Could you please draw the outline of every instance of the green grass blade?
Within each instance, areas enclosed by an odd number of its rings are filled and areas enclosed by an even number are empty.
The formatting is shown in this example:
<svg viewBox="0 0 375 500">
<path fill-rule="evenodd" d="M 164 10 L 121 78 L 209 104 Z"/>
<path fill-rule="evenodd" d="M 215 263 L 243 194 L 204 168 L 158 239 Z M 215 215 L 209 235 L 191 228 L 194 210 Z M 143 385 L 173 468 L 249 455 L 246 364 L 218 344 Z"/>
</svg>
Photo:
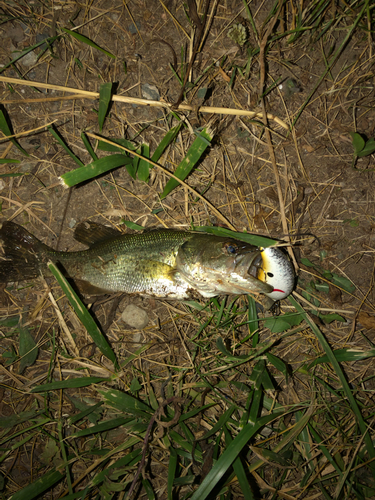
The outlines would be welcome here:
<svg viewBox="0 0 375 500">
<path fill-rule="evenodd" d="M 205 150 L 209 147 L 215 133 L 208 127 L 201 131 L 189 149 L 185 157 L 176 168 L 174 175 L 184 181 L 195 167 Z M 172 177 L 167 183 L 159 198 L 163 199 L 174 189 L 179 185 L 178 181 Z"/>
<path fill-rule="evenodd" d="M 99 402 L 95 404 L 84 409 L 79 413 L 72 416 L 68 419 L 70 425 L 73 425 L 85 418 L 88 417 L 88 420 L 92 423 L 96 422 L 100 415 L 101 409 L 100 409 L 104 402 Z M 76 408 L 81 409 L 87 405 L 81 401 L 76 398 L 70 398 L 74 404 Z"/>
<path fill-rule="evenodd" d="M 256 302 L 252 296 L 248 295 L 247 297 L 248 303 L 248 323 L 249 333 L 252 338 L 252 345 L 255 349 L 259 341 L 259 336 L 258 332 L 259 326 L 258 315 L 256 307 Z"/>
<path fill-rule="evenodd" d="M 275 453 L 277 453 L 293 444 L 297 437 L 308 423 L 315 410 L 315 406 L 311 405 L 304 415 L 292 428 L 282 439 L 275 447 L 272 451 Z M 254 471 L 260 467 L 265 463 L 261 460 L 254 463 L 250 465 L 249 472 Z"/>
<path fill-rule="evenodd" d="M 121 412 L 130 413 L 144 417 L 149 420 L 151 414 L 155 411 L 149 406 L 136 398 L 126 393 L 120 391 L 116 389 L 111 389 L 106 391 L 102 390 L 97 390 L 107 402 L 110 405 L 114 407 Z"/>
<path fill-rule="evenodd" d="M 144 478 L 142 478 L 142 485 L 146 492 L 148 500 L 156 500 L 156 497 L 152 487 L 151 483 L 148 479 Z"/>
<path fill-rule="evenodd" d="M 218 236 L 222 236 L 232 238 L 249 243 L 257 247 L 264 247 L 264 248 L 276 245 L 280 241 L 269 238 L 253 234 L 244 233 L 232 231 L 228 229 L 219 227 L 207 226 L 198 226 L 193 228 L 194 231 L 200 231 L 214 234 Z"/>
<path fill-rule="evenodd" d="M 98 158 L 87 136 L 83 130 L 81 134 L 81 139 L 83 142 L 87 150 L 94 161 L 96 161 Z"/>
<path fill-rule="evenodd" d="M 98 143 L 98 149 L 102 151 L 113 152 L 121 152 L 122 154 L 126 154 L 123 149 L 112 144 L 99 140 Z M 134 151 L 138 148 L 133 143 L 125 139 L 115 139 L 111 138 L 110 140 L 115 143 L 117 143 L 121 146 L 125 147 L 130 150 Z"/>
<path fill-rule="evenodd" d="M 270 363 L 278 370 L 284 375 L 286 382 L 288 381 L 289 373 L 287 364 L 280 358 L 276 356 L 271 353 L 267 352 L 266 356 L 269 362 Z"/>
<path fill-rule="evenodd" d="M 211 407 L 216 405 L 216 403 L 211 403 L 203 406 L 200 406 L 186 413 L 184 412 L 181 416 L 179 420 L 179 422 L 184 422 L 184 421 L 194 417 L 195 416 L 199 413 L 203 412 L 207 409 Z M 157 408 L 159 405 L 156 406 L 156 407 Z"/>
<path fill-rule="evenodd" d="M 169 452 L 169 464 L 168 468 L 167 491 L 167 498 L 168 500 L 172 500 L 174 499 L 173 490 L 174 482 L 178 463 L 178 459 L 177 454 L 174 448 L 170 447 Z"/>
<path fill-rule="evenodd" d="M 74 291 L 66 279 L 55 265 L 51 261 L 48 264 L 49 269 L 56 279 L 64 292 L 77 315 L 91 337 L 104 356 L 111 360 L 116 367 L 118 366 L 116 356 L 108 342 L 78 296 Z"/>
<path fill-rule="evenodd" d="M 133 159 L 122 154 L 115 154 L 98 159 L 86 165 L 66 173 L 59 177 L 59 179 L 65 187 L 71 187 L 96 177 L 121 166 L 129 166 L 133 161 Z"/>
<path fill-rule="evenodd" d="M 129 221 L 122 219 L 121 222 L 123 224 L 127 227 L 133 230 L 141 231 L 145 229 L 144 227 L 131 221 Z"/>
<path fill-rule="evenodd" d="M 334 350 L 333 353 L 338 362 L 354 362 L 360 360 L 367 359 L 375 356 L 375 348 L 367 351 L 363 351 L 358 349 L 350 348 L 343 348 L 345 349 Z M 307 369 L 310 370 L 314 366 L 318 364 L 325 363 L 329 362 L 329 358 L 326 354 L 316 359 L 309 364 Z"/>
<path fill-rule="evenodd" d="M 149 159 L 150 151 L 149 145 L 147 144 L 142 144 L 141 149 L 141 154 L 143 158 L 141 159 L 140 160 L 138 166 L 137 175 L 140 180 L 144 182 L 148 182 L 149 177 L 150 163 L 145 160 Z"/>
<path fill-rule="evenodd" d="M 226 448 L 223 454 L 222 454 L 191 498 L 191 500 L 205 500 L 221 479 L 226 472 L 236 459 L 244 447 L 253 436 L 264 426 L 283 413 L 275 413 L 261 418 L 254 424 L 256 425 L 250 424 L 246 425 Z"/>
<path fill-rule="evenodd" d="M 66 152 L 79 166 L 79 167 L 83 167 L 84 165 L 82 161 L 77 157 L 69 147 L 64 140 L 60 135 L 55 129 L 54 126 L 48 126 L 47 128 L 56 140 L 63 148 Z"/>
<path fill-rule="evenodd" d="M 253 453 L 259 458 L 260 458 L 262 462 L 268 463 L 274 467 L 286 468 L 291 469 L 295 466 L 288 460 L 280 454 L 266 448 L 257 447 L 252 445 L 250 448 Z"/>
<path fill-rule="evenodd" d="M 91 47 L 96 49 L 102 52 L 108 56 L 114 59 L 117 57 L 99 46 L 94 42 L 87 37 L 81 34 L 74 31 L 72 31 L 66 28 L 63 28 L 63 31 L 70 35 L 79 41 L 88 45 Z"/>
<path fill-rule="evenodd" d="M 267 318 L 264 324 L 265 327 L 270 329 L 271 333 L 280 333 L 293 327 L 294 326 L 298 326 L 304 319 L 303 315 L 291 312 L 293 313 L 287 313 L 283 315 L 275 317 L 271 317 Z"/>
<path fill-rule="evenodd" d="M 259 38 L 258 32 L 252 15 L 252 14 L 248 5 L 248 2 L 245 0 L 243 0 L 244 7 L 246 12 L 255 36 L 255 38 L 258 42 Z"/>
<path fill-rule="evenodd" d="M 9 496 L 9 500 L 31 500 L 38 497 L 65 477 L 65 476 L 56 470 L 52 470 L 44 475 L 36 481 L 28 485 L 24 489 L 20 490 L 10 497 Z"/>
<path fill-rule="evenodd" d="M 0 158 L 0 164 L 8 164 L 12 163 L 17 164 L 21 163 L 21 161 L 17 159 L 14 159 Z M 9 175 L 11 174 L 4 174 L 1 176 Z M 18 175 L 22 175 L 24 174 L 20 174 Z"/>
<path fill-rule="evenodd" d="M 11 428 L 29 420 L 34 419 L 40 415 L 44 415 L 44 411 L 28 411 L 26 412 L 22 412 L 21 414 L 17 415 L 13 415 L 9 417 L 0 417 L 0 428 L 2 429 Z"/>
<path fill-rule="evenodd" d="M 9 435 L 1 441 L 1 447 L 7 442 L 13 440 L 17 437 L 23 435 L 21 434 L 26 434 L 26 436 L 22 441 L 17 441 L 10 447 L 14 450 L 21 446 L 30 439 L 31 439 L 30 432 L 34 429 L 42 428 L 44 424 L 52 422 L 50 418 L 38 418 L 36 422 L 32 425 L 28 426 L 29 427 L 24 426 L 17 432 L 11 435 Z"/>
<path fill-rule="evenodd" d="M 100 85 L 99 98 L 99 105 L 98 116 L 99 128 L 102 132 L 103 125 L 110 106 L 112 95 L 112 90 L 113 86 L 112 82 L 108 82 Z"/>
<path fill-rule="evenodd" d="M 153 162 L 157 163 L 165 150 L 174 140 L 181 129 L 182 123 L 181 121 L 179 124 L 169 130 L 162 140 L 159 144 L 152 156 L 151 159 Z"/>
<path fill-rule="evenodd" d="M 22 374 L 25 368 L 33 365 L 37 359 L 39 350 L 35 341 L 28 329 L 20 325 L 18 329 L 20 334 L 19 337 L 19 353 L 21 357 L 19 369 L 19 373 Z"/>
<path fill-rule="evenodd" d="M 98 384 L 104 381 L 108 381 L 111 379 L 100 377 L 79 377 L 81 378 L 70 379 L 61 381 L 57 381 L 37 386 L 32 389 L 30 393 L 47 392 L 54 390 L 70 388 L 79 388 L 88 386 L 94 384 Z"/>
<path fill-rule="evenodd" d="M 10 136 L 14 134 L 11 127 L 9 117 L 8 118 L 6 111 L 4 114 L 5 108 L 3 112 L 2 106 L 0 106 L 0 129 L 6 136 Z M 10 138 L 12 139 L 9 139 L 24 155 L 28 157 L 30 156 L 18 142 L 15 138 Z"/>
<path fill-rule="evenodd" d="M 373 154 L 375 150 L 375 139 L 373 138 L 372 138 L 367 141 L 366 142 L 364 147 L 358 155 L 360 157 L 368 156 L 369 155 Z"/>
<path fill-rule="evenodd" d="M 233 468 L 239 482 L 242 493 L 247 500 L 251 500 L 255 498 L 253 492 L 251 488 L 243 465 L 240 457 L 237 457 L 233 463 Z M 231 444 L 233 440 L 227 426 L 224 426 L 223 430 L 224 430 L 226 446 L 228 447 Z"/>
<path fill-rule="evenodd" d="M 28 47 L 17 56 L 11 61 L 3 66 L 0 70 L 0 74 L 4 71 L 9 67 L 13 65 L 19 60 L 21 59 L 30 52 L 34 50 L 36 48 L 44 44 L 52 45 L 53 42 L 61 36 L 62 35 L 57 35 L 43 40 L 29 47 Z"/>
<path fill-rule="evenodd" d="M 141 458 L 141 449 L 137 449 L 132 451 L 125 456 L 117 460 L 108 467 L 101 471 L 92 479 L 92 483 L 94 486 L 98 485 L 105 479 L 107 475 L 111 474 L 113 470 L 118 467 L 131 466 L 134 462 L 137 463 Z M 138 443 L 140 439 L 130 438 L 127 443 L 128 444 L 127 448 L 131 447 Z"/>
<path fill-rule="evenodd" d="M 111 419 L 100 423 L 91 427 L 86 428 L 74 433 L 69 437 L 73 438 L 77 438 L 89 435 L 108 431 L 119 427 L 129 422 L 132 419 L 128 417 L 120 417 L 118 418 Z"/>
<path fill-rule="evenodd" d="M 19 177 L 28 175 L 30 174 L 26 172 L 24 173 L 19 173 L 13 172 L 15 173 L 10 173 L 2 174 L 1 173 L 0 178 L 2 178 Z M 0 163 L 1 165 L 1 161 Z"/>
<path fill-rule="evenodd" d="M 235 405 L 233 405 L 223 414 L 222 414 L 217 422 L 205 435 L 200 438 L 200 440 L 205 440 L 207 439 L 221 430 L 226 424 L 232 415 L 233 413 L 237 408 Z"/>
<path fill-rule="evenodd" d="M 321 444 L 323 441 L 319 435 L 314 428 L 312 424 L 309 423 L 308 425 L 310 432 L 318 444 L 318 448 L 322 451 L 323 454 L 330 463 L 336 470 L 340 478 L 342 475 L 342 471 L 341 469 L 332 456 L 329 452 L 327 448 L 324 444 Z"/>
<path fill-rule="evenodd" d="M 290 302 L 300 313 L 304 315 L 305 319 L 316 336 L 334 369 L 334 370 L 342 385 L 344 392 L 350 404 L 352 410 L 356 417 L 359 428 L 364 438 L 365 445 L 370 459 L 375 460 L 375 451 L 372 439 L 359 407 L 345 376 L 329 344 L 320 330 L 310 317 L 304 310 L 300 304 L 291 295 L 287 298 Z M 369 466 L 372 470 L 375 479 L 375 461 L 371 461 Z"/>
</svg>

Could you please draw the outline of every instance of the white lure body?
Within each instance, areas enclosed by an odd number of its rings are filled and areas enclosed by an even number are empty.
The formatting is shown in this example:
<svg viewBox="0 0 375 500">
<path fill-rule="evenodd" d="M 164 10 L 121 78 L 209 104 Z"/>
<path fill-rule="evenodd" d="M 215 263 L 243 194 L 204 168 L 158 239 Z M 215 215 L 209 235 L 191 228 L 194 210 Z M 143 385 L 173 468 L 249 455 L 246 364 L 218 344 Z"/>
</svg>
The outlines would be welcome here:
<svg viewBox="0 0 375 500">
<path fill-rule="evenodd" d="M 294 268 L 292 264 L 281 250 L 275 247 L 269 247 L 267 248 L 261 248 L 262 264 L 258 271 L 257 278 L 261 281 L 265 282 L 273 286 L 274 290 L 270 293 L 263 293 L 267 296 L 276 301 L 286 298 L 292 291 L 294 287 L 295 277 Z"/>
</svg>

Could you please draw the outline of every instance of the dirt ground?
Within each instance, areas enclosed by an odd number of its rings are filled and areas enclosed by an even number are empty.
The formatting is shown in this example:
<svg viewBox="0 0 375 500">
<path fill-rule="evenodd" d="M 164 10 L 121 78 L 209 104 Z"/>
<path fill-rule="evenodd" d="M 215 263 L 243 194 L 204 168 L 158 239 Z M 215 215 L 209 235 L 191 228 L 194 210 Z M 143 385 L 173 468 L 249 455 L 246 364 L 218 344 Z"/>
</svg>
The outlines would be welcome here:
<svg viewBox="0 0 375 500">
<path fill-rule="evenodd" d="M 344 17 L 341 2 L 333 2 L 322 12 L 321 22 L 292 40 L 293 33 L 269 44 L 266 53 L 265 105 L 267 112 L 292 127 L 290 132 L 270 118 L 269 123 L 285 209 L 281 208 L 269 146 L 260 118 L 199 112 L 200 105 L 263 112 L 259 98 L 261 66 L 257 40 L 243 1 L 223 0 L 210 3 L 207 34 L 191 69 L 185 102 L 194 110 L 179 114 L 187 124 L 159 162 L 172 173 L 195 138 L 194 131 L 211 122 L 216 132 L 213 142 L 186 182 L 205 197 L 236 229 L 286 239 L 284 219 L 293 242 L 298 241 L 295 252 L 300 268 L 296 292 L 313 301 L 316 296 L 324 313 L 338 312 L 346 322 L 329 324 L 317 319 L 334 348 L 369 346 L 373 341 L 375 324 L 373 283 L 375 236 L 374 155 L 360 157 L 352 169 L 353 151 L 351 132 L 358 132 L 368 139 L 375 137 L 374 46 L 365 21 L 361 21 L 310 99 L 310 95 L 357 17 L 357 10 Z M 113 102 L 101 133 L 98 124 L 98 99 L 65 98 L 72 95 L 56 90 L 0 82 L 0 105 L 12 127 L 18 141 L 29 155 L 25 157 L 12 142 L 0 139 L 0 158 L 20 159 L 20 164 L 1 163 L 0 174 L 24 174 L 0 177 L 1 221 L 12 219 L 52 247 L 70 251 L 84 248 L 72 238 L 76 224 L 88 220 L 125 228 L 124 219 L 149 228 L 165 227 L 183 229 L 201 225 L 225 226 L 205 203 L 180 186 L 161 202 L 159 196 L 168 180 L 166 175 L 153 168 L 149 183 L 132 179 L 123 167 L 69 190 L 64 188 L 57 178 L 78 166 L 44 126 L 51 123 L 85 165 L 92 160 L 80 137 L 82 131 L 99 133 L 108 138 L 125 138 L 137 145 L 148 143 L 152 153 L 174 122 L 165 108 Z M 1 70 L 23 49 L 61 32 L 63 28 L 74 29 L 116 57 L 111 57 L 66 33 L 59 37 L 50 49 L 41 46 L 0 72 L 2 76 L 97 92 L 103 82 L 117 82 L 116 95 L 144 98 L 144 84 L 156 87 L 162 101 L 176 103 L 182 87 L 174 73 L 186 72 L 192 48 L 189 38 L 197 29 L 188 22 L 188 2 L 152 0 L 70 2 L 15 1 L 0 2 Z M 129 296 L 102 297 L 90 307 L 113 347 L 124 357 L 150 340 L 156 343 L 153 359 L 178 366 L 187 361 L 186 344 L 197 331 L 197 320 L 182 303 Z M 39 361 L 18 379 L 27 384 L 44 375 L 50 355 L 41 347 L 52 327 L 60 332 L 45 284 L 36 280 L 31 284 L 11 285 L 1 312 L 2 319 L 23 312 L 41 346 Z M 82 357 L 95 356 L 96 362 L 106 364 L 92 346 L 91 340 L 62 298 L 57 285 L 51 285 Z M 11 491 L 28 484 L 31 465 L 26 453 L 4 464 L 3 473 L 11 476 Z M 306 266 L 305 259 L 351 282 L 356 289 L 352 292 L 329 285 L 328 294 L 310 286 L 318 280 L 316 268 Z M 291 364 L 309 353 L 314 342 L 309 334 L 299 344 L 280 343 L 278 355 Z M 140 306 L 148 315 L 148 326 L 141 331 L 125 325 L 120 316 L 128 304 Z M 299 4 L 306 13 L 306 2 L 286 2 L 274 32 L 293 31 Z M 248 1 L 258 34 L 265 34 L 267 16 L 272 10 L 274 1 Z M 0 408 L 2 418 L 27 409 L 26 403 L 7 392 L 8 379 L 4 373 L 3 401 Z M 239 22 L 246 28 L 246 44 L 241 47 L 228 34 L 230 27 Z M 1 354 L 18 348 L 17 339 L 3 332 Z M 296 376 L 294 392 L 303 401 L 306 389 Z M 366 365 L 357 364 L 352 381 L 369 373 Z M 171 375 L 161 366 L 151 365 L 163 382 Z M 287 404 L 290 396 L 284 384 L 278 401 Z M 323 26 L 332 18 L 336 23 L 323 34 Z M 286 300 L 280 305 L 283 313 L 293 309 Z M 17 374 L 17 362 L 6 369 Z M 114 444 L 122 435 L 112 435 Z M 355 319 L 361 310 L 362 322 Z M 158 481 L 164 480 L 162 467 Z M 197 11 L 202 14 L 205 1 Z"/>
</svg>

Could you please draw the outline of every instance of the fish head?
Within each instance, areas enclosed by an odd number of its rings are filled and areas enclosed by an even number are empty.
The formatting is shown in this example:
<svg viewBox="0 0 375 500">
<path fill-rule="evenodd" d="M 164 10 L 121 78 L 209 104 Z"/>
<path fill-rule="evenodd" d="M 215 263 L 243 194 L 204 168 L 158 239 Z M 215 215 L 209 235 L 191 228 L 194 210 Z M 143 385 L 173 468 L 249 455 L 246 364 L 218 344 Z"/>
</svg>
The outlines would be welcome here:
<svg viewBox="0 0 375 500">
<path fill-rule="evenodd" d="M 258 247 L 235 239 L 196 234 L 179 248 L 176 263 L 176 268 L 186 281 L 204 297 L 211 297 L 220 294 L 270 293 L 273 289 L 272 285 L 257 278 L 262 261 L 261 251 Z"/>
</svg>

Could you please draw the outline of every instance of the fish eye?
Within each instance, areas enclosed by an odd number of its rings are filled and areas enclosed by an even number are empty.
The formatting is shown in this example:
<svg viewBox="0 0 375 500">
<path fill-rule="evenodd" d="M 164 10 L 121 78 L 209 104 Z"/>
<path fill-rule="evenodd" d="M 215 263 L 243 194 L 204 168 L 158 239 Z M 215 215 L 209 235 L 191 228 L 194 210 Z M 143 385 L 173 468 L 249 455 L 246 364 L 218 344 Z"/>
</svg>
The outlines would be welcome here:
<svg viewBox="0 0 375 500">
<path fill-rule="evenodd" d="M 223 248 L 224 252 L 225 252 L 232 255 L 236 254 L 238 251 L 238 246 L 235 244 L 231 243 L 227 242 L 229 243 L 225 243 Z"/>
<path fill-rule="evenodd" d="M 274 278 L 274 274 L 270 272 L 267 272 L 267 276 L 272 278 L 273 276 Z"/>
</svg>

